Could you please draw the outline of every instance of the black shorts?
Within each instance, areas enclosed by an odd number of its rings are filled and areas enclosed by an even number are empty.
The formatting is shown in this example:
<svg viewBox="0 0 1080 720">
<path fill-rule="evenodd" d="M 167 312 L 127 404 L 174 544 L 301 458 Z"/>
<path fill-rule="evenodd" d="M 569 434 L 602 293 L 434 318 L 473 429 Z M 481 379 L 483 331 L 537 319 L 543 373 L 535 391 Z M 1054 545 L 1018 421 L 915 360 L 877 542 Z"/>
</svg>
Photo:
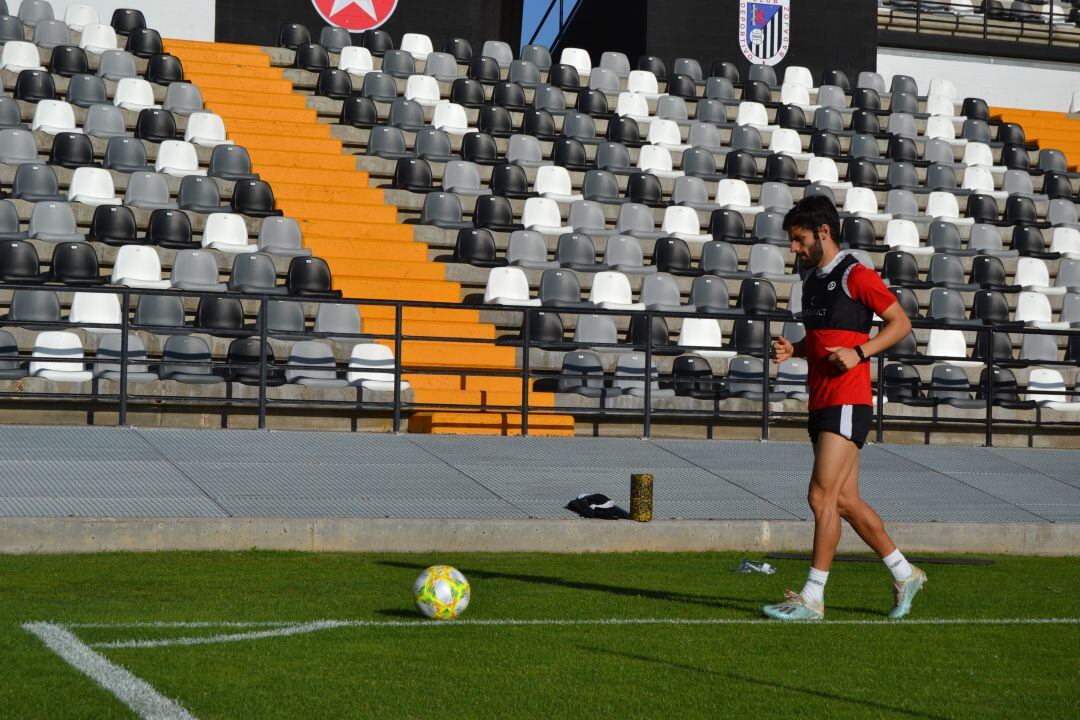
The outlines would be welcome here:
<svg viewBox="0 0 1080 720">
<path fill-rule="evenodd" d="M 821 432 L 832 432 L 853 441 L 860 450 L 864 444 L 872 423 L 873 409 L 870 405 L 836 405 L 809 412 L 808 432 L 812 443 L 816 443 Z"/>
</svg>

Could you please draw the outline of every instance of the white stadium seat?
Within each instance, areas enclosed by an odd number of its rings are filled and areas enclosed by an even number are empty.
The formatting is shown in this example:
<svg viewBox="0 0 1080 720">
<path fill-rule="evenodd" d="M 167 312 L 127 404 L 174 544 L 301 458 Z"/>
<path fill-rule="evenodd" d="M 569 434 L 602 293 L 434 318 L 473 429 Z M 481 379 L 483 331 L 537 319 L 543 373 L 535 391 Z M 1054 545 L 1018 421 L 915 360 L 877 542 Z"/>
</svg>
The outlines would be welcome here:
<svg viewBox="0 0 1080 720">
<path fill-rule="evenodd" d="M 248 231 L 244 217 L 238 214 L 222 213 L 215 213 L 208 216 L 205 223 L 201 244 L 203 248 L 209 248 L 229 253 L 240 253 L 257 252 L 259 247 L 255 244 L 250 244 L 248 240 Z"/>
<path fill-rule="evenodd" d="M 223 120 L 219 115 L 207 112 L 196 112 L 189 116 L 184 138 L 186 142 L 208 147 L 215 147 L 219 145 L 231 145 L 233 141 L 226 139 L 226 132 Z"/>
<path fill-rule="evenodd" d="M 112 175 L 108 170 L 102 168 L 88 167 L 80 167 L 74 170 L 70 183 L 67 196 L 69 202 L 75 202 L 94 207 L 105 205 L 118 205 L 122 203 L 122 199 L 116 196 Z"/>
</svg>

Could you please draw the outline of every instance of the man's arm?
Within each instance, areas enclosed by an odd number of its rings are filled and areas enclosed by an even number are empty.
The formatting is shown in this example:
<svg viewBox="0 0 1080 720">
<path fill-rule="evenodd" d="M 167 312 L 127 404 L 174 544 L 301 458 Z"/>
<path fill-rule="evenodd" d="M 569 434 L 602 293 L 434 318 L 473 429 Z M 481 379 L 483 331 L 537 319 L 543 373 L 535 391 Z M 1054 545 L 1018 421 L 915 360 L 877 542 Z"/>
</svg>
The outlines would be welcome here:
<svg viewBox="0 0 1080 720">
<path fill-rule="evenodd" d="M 864 356 L 868 359 L 874 355 L 884 351 L 896 344 L 911 332 L 911 322 L 903 310 L 899 302 L 895 302 L 880 314 L 885 324 L 877 335 L 859 346 L 863 351 Z M 829 360 L 834 366 L 845 371 L 850 370 L 860 364 L 861 360 L 854 348 L 840 347 L 831 347 L 826 349 L 830 352 Z"/>
</svg>

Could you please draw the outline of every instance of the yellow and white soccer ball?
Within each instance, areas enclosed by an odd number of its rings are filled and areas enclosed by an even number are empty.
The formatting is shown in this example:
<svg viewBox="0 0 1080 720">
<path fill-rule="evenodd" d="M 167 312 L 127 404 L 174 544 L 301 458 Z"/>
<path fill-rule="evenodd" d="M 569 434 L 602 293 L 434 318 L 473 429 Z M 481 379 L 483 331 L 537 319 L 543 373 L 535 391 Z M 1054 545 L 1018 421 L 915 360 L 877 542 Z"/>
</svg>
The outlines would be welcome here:
<svg viewBox="0 0 1080 720">
<path fill-rule="evenodd" d="M 471 596 L 470 585 L 462 573 L 449 565 L 437 565 L 428 568 L 422 572 L 413 585 L 413 595 L 418 609 L 427 617 L 442 620 L 457 618 L 468 606 Z"/>
</svg>

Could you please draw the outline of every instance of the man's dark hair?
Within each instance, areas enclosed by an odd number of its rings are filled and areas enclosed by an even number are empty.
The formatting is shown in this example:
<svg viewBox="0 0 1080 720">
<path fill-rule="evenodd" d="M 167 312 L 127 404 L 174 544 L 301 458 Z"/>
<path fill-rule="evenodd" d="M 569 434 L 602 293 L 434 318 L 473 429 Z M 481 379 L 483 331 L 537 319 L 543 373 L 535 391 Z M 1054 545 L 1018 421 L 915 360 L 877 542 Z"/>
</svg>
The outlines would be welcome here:
<svg viewBox="0 0 1080 720">
<path fill-rule="evenodd" d="M 838 245 L 840 241 L 840 223 L 838 213 L 833 203 L 826 197 L 821 194 L 802 198 L 789 210 L 784 219 L 783 229 L 788 232 L 792 227 L 796 227 L 811 230 L 815 238 L 818 239 L 818 228 L 824 225 L 830 228 L 832 238 Z"/>
</svg>

